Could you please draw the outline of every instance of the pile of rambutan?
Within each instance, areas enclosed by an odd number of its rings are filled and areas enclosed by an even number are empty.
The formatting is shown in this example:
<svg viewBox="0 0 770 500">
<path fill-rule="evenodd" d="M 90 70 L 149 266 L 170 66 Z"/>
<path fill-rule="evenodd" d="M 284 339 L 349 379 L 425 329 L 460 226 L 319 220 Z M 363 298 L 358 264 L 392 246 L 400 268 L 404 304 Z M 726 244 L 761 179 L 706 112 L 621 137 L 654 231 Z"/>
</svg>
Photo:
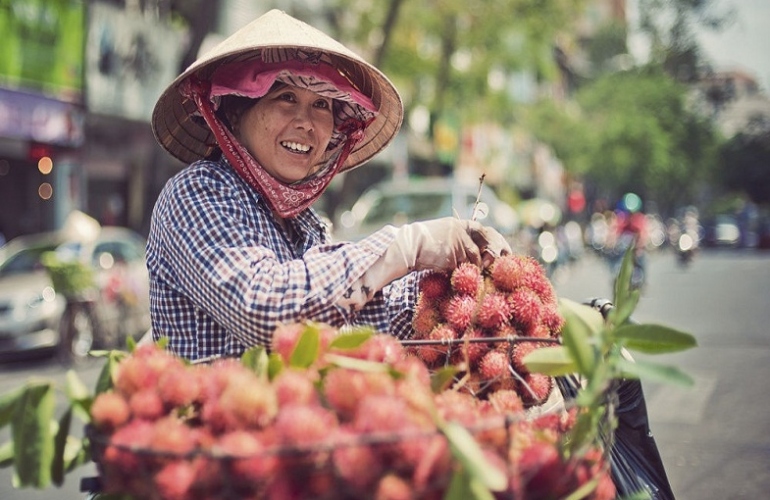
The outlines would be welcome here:
<svg viewBox="0 0 770 500">
<path fill-rule="evenodd" d="M 460 368 L 468 381 L 464 386 L 479 398 L 487 398 L 497 390 L 514 390 L 527 407 L 543 403 L 555 388 L 551 377 L 530 371 L 522 360 L 530 353 L 539 348 L 558 343 L 564 321 L 559 312 L 557 296 L 543 268 L 535 259 L 523 255 L 507 254 L 495 259 L 492 264 L 483 269 L 471 263 L 463 263 L 450 273 L 429 273 L 419 282 L 419 294 L 413 317 L 414 338 L 406 343 L 409 349 L 433 369 L 452 364 Z"/>
<path fill-rule="evenodd" d="M 139 346 L 119 362 L 112 374 L 112 387 L 96 397 L 90 409 L 91 423 L 89 434 L 104 493 L 129 495 L 133 498 L 174 500 L 193 499 L 441 499 L 462 480 L 470 481 L 472 469 L 498 474 L 493 490 L 496 497 L 524 499 L 561 498 L 581 488 L 589 499 L 614 499 L 615 490 L 600 445 L 576 456 L 564 456 L 561 438 L 574 422 L 573 412 L 550 413 L 534 418 L 520 418 L 522 403 L 514 390 L 500 389 L 486 399 L 432 383 L 430 368 L 393 337 L 364 331 L 342 332 L 321 324 L 283 325 L 275 333 L 270 355 L 265 351 L 240 359 L 220 359 L 207 364 L 187 364 L 155 344 Z M 474 446 L 448 430 L 452 425 L 466 430 Z M 484 467 L 468 466 L 483 457 Z"/>
</svg>

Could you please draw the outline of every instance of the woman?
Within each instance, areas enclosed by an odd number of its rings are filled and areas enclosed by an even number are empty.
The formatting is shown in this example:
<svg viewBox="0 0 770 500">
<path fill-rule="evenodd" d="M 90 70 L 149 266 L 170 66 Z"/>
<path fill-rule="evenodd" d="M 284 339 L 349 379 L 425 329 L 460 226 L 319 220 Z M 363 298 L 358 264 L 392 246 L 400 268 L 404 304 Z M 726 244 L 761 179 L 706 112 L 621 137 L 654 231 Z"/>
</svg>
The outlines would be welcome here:
<svg viewBox="0 0 770 500">
<path fill-rule="evenodd" d="M 428 269 L 449 270 L 468 260 L 481 265 L 484 258 L 511 251 L 500 234 L 475 222 L 449 218 L 384 228 L 358 243 L 332 243 L 326 227 L 311 207 L 335 175 L 363 164 L 392 140 L 402 122 L 403 108 L 398 92 L 382 73 L 333 39 L 280 11 L 270 11 L 231 36 L 183 72 L 160 97 L 153 114 L 153 129 L 160 144 L 178 159 L 192 164 L 167 182 L 153 213 L 147 252 L 150 286 L 153 338 L 168 337 L 170 350 L 188 359 L 237 354 L 254 345 L 268 346 L 276 326 L 308 319 L 337 326 L 369 325 L 402 338 L 411 336 L 411 316 L 419 272 Z"/>
</svg>

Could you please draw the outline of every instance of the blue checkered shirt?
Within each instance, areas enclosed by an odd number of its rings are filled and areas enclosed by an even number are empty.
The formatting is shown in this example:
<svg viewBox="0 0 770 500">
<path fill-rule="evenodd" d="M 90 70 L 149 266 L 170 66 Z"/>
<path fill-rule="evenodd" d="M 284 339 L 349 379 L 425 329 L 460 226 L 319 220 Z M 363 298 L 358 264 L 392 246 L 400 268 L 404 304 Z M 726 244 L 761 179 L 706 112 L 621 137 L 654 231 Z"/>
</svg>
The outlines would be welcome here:
<svg viewBox="0 0 770 500">
<path fill-rule="evenodd" d="M 411 319 L 415 298 L 416 274 L 411 274 L 388 285 L 358 312 L 335 304 L 381 255 L 392 241 L 392 233 L 380 231 L 358 242 L 331 242 L 328 229 L 311 208 L 288 221 L 292 231 L 286 231 L 277 221 L 263 199 L 223 160 L 196 162 L 169 180 L 158 199 L 153 213 L 147 248 L 153 338 L 169 338 L 168 348 L 177 355 L 193 360 L 213 356 L 241 354 L 246 348 L 257 345 L 268 346 L 276 326 L 308 319 L 341 328 L 357 325 L 371 325 L 378 331 L 405 338 L 411 335 Z"/>
</svg>

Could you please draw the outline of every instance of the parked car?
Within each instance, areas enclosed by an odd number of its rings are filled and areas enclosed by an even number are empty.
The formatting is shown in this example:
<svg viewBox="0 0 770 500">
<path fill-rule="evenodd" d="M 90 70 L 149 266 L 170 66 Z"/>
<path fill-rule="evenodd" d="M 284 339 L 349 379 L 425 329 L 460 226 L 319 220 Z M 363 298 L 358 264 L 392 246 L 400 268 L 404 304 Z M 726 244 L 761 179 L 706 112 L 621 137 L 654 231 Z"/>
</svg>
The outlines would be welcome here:
<svg viewBox="0 0 770 500">
<path fill-rule="evenodd" d="M 363 194 L 348 211 L 344 212 L 335 223 L 334 228 L 335 237 L 340 240 L 355 241 L 368 235 L 388 224 L 398 226 L 411 222 L 450 216 L 458 216 L 465 219 L 473 218 L 496 229 L 507 238 L 511 238 L 518 228 L 519 220 L 517 213 L 511 206 L 501 201 L 488 186 L 483 184 L 479 198 L 479 185 L 464 184 L 449 178 L 413 178 L 405 181 L 386 181 L 375 186 Z M 480 203 L 475 204 L 478 196 Z M 477 212 L 474 217 L 474 206 Z"/>
<path fill-rule="evenodd" d="M 102 227 L 95 239 L 87 241 L 65 236 L 65 232 L 52 232 L 21 236 L 10 241 L 3 247 L 4 260 L 0 264 L 0 354 L 7 358 L 44 350 L 54 351 L 69 361 L 84 359 L 92 348 L 123 347 L 127 336 L 138 336 L 149 328 L 149 282 L 145 261 L 145 239 L 130 229 L 117 227 Z M 52 281 L 51 262 L 61 263 L 65 273 L 79 269 L 88 279 L 88 286 L 76 293 L 67 293 Z"/>
<path fill-rule="evenodd" d="M 736 247 L 740 243 L 741 235 L 741 231 L 738 222 L 734 216 L 725 214 L 721 214 L 705 224 L 705 245 L 712 247 Z"/>
</svg>

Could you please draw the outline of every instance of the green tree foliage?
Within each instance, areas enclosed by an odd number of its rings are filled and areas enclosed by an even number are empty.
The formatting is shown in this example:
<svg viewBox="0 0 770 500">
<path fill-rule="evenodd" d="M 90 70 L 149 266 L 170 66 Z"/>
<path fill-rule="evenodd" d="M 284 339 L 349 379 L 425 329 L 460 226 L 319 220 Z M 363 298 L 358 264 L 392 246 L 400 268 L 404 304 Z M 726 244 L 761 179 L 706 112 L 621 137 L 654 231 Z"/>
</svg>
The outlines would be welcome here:
<svg viewBox="0 0 770 500">
<path fill-rule="evenodd" d="M 577 112 L 560 111 L 551 104 L 541 103 L 527 115 L 527 123 L 541 139 L 552 144 L 570 172 L 587 177 L 602 191 L 616 197 L 627 191 L 637 192 L 643 199 L 654 200 L 664 212 L 695 199 L 699 188 L 709 180 L 714 169 L 718 145 L 718 138 L 710 122 L 688 109 L 686 97 L 686 88 L 659 71 L 648 69 L 607 74 L 584 86 L 576 93 Z"/>
<path fill-rule="evenodd" d="M 718 0 L 638 0 L 641 30 L 649 36 L 651 44 L 651 58 L 654 63 L 663 67 L 667 74 L 683 83 L 693 83 L 697 81 L 703 67 L 708 65 L 707 59 L 700 49 L 695 34 L 696 27 L 718 30 L 733 20 L 733 13 L 728 10 L 721 10 L 723 7 Z"/>
<path fill-rule="evenodd" d="M 719 175 L 728 189 L 745 192 L 756 204 L 765 204 L 770 203 L 770 130 L 766 130 L 759 133 L 739 133 L 726 143 L 720 153 Z"/>
</svg>

